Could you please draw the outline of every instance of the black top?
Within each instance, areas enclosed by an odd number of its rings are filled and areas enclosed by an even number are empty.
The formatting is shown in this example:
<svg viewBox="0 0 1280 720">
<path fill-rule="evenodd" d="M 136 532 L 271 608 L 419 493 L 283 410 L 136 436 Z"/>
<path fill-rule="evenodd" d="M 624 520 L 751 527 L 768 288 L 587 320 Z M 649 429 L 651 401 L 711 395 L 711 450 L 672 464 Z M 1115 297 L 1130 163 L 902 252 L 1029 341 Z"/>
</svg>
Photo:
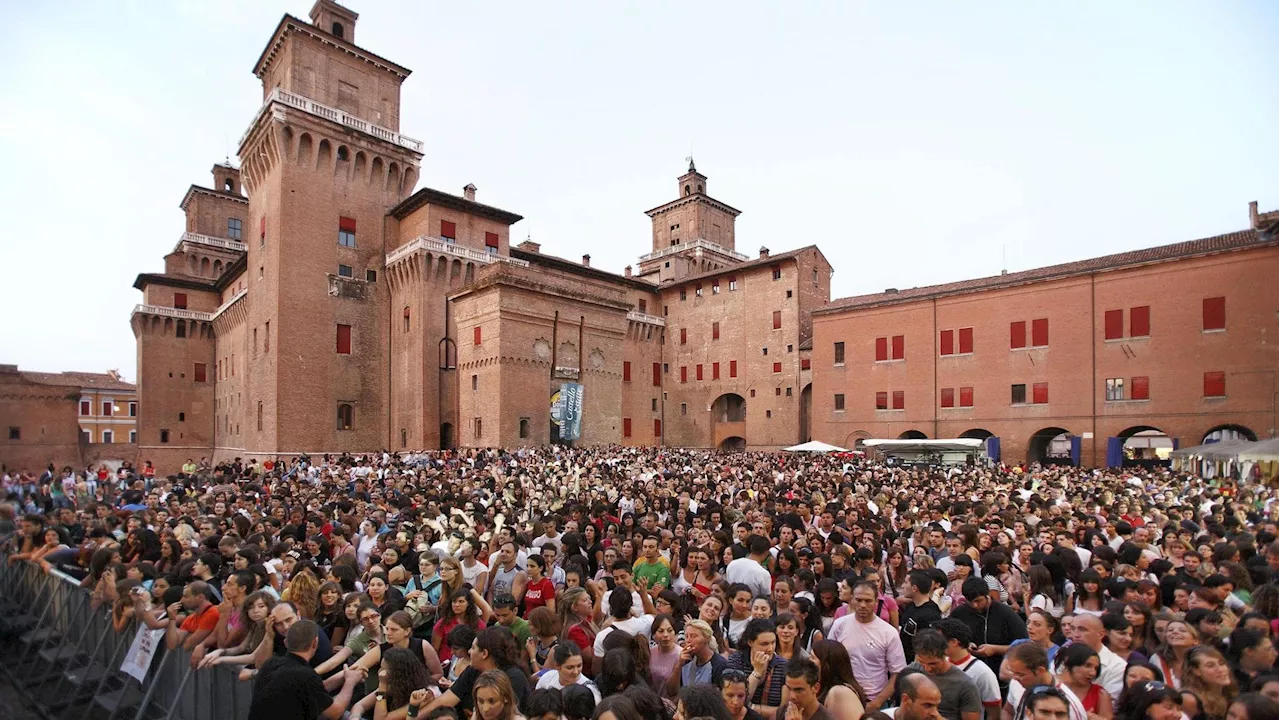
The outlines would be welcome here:
<svg viewBox="0 0 1280 720">
<path fill-rule="evenodd" d="M 1025 623 L 1015 611 L 1003 602 L 992 601 L 986 613 L 977 612 L 969 604 L 963 604 L 952 611 L 951 617 L 961 621 L 969 628 L 974 644 L 1009 645 L 1015 640 L 1028 637 Z M 1002 654 L 981 658 L 998 676 L 1000 663 L 1003 659 Z"/>
<path fill-rule="evenodd" d="M 911 662 L 914 658 L 914 636 L 919 631 L 930 627 L 943 616 L 938 605 L 930 599 L 920 606 L 910 602 L 899 606 L 900 637 L 906 661 Z"/>
<path fill-rule="evenodd" d="M 311 668 L 304 659 L 292 653 L 269 658 L 258 672 L 254 682 L 248 720 L 316 720 L 332 703 L 332 699 L 326 691 L 322 680 Z"/>
<path fill-rule="evenodd" d="M 473 687 L 481 672 L 472 665 L 461 673 L 449 689 L 460 699 L 456 707 L 460 712 L 472 710 L 474 702 L 473 693 Z M 531 692 L 528 679 L 523 672 L 516 665 L 504 669 L 510 679 L 517 702 L 518 708 L 523 708 L 524 704 Z"/>
<path fill-rule="evenodd" d="M 316 652 L 310 662 L 310 667 L 314 668 L 325 662 L 331 658 L 333 654 L 332 644 L 326 632 L 320 632 L 317 636 L 318 643 Z M 273 654 L 279 658 L 288 654 L 285 645 L 284 638 L 276 633 L 273 640 Z"/>
</svg>

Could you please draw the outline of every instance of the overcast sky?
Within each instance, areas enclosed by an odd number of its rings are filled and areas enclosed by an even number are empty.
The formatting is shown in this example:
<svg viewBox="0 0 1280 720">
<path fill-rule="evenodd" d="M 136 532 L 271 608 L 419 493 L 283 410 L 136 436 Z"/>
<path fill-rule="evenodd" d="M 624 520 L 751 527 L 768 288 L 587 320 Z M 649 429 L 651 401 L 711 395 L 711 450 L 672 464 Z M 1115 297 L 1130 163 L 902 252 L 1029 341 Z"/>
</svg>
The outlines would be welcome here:
<svg viewBox="0 0 1280 720">
<path fill-rule="evenodd" d="M 663 2 L 605 3 L 352 1 L 359 45 L 414 70 L 402 91 L 401 132 L 425 141 L 421 185 L 457 193 L 469 182 L 479 186 L 479 200 L 526 216 L 513 230 L 513 241 L 531 235 L 547 253 L 575 259 L 590 251 L 595 266 L 618 272 L 650 249 L 648 209 L 673 198 L 691 148 L 712 196 L 738 208 L 737 250 L 753 255 L 762 244 L 778 252 L 816 242 L 834 266 L 833 297 L 978 277 L 1015 270 L 1244 229 L 1249 201 L 1277 208 L 1280 108 L 1276 2 L 886 3 Z M 6 308 L 0 318 L 0 361 L 42 371 L 118 369 L 135 378 L 135 343 L 127 321 L 141 294 L 130 286 L 138 272 L 158 272 L 184 227 L 179 203 L 189 183 L 210 184 L 209 167 L 229 154 L 260 104 L 261 88 L 250 70 L 283 12 L 306 18 L 311 0 L 118 0 L 111 2 L 4 3 L 0 10 L 0 150 L 8 170 L 0 175 Z"/>
</svg>

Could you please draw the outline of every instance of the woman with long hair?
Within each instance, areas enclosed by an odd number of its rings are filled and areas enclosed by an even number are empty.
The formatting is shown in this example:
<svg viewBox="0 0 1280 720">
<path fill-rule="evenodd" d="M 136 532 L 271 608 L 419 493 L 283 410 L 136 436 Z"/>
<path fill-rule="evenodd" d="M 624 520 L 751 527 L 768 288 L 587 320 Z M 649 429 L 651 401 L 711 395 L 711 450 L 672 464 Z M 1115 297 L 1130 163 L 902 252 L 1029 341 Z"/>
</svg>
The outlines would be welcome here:
<svg viewBox="0 0 1280 720">
<path fill-rule="evenodd" d="M 366 581 L 365 594 L 384 619 L 388 617 L 393 613 L 402 609 L 403 604 L 400 600 L 400 593 L 392 587 L 386 576 L 380 572 L 371 572 Z"/>
<path fill-rule="evenodd" d="M 1131 686 L 1122 691 L 1116 703 L 1115 712 L 1115 720 L 1179 720 L 1183 719 L 1182 697 L 1178 689 L 1158 681 L 1146 681 Z"/>
<path fill-rule="evenodd" d="M 881 570 L 885 580 L 884 585 L 890 595 L 896 599 L 906 594 L 909 583 L 908 578 L 911 568 L 902 548 L 894 544 L 887 552 L 886 559 Z"/>
<path fill-rule="evenodd" d="M 439 613 L 439 618 L 432 632 L 432 644 L 442 661 L 447 661 L 453 656 L 445 641 L 450 631 L 458 625 L 468 625 L 478 632 L 483 629 L 492 612 L 488 605 L 475 589 L 462 589 L 453 593 L 449 598 L 447 605 L 442 604 Z"/>
<path fill-rule="evenodd" d="M 1164 682 L 1176 689 L 1180 688 L 1186 667 L 1187 656 L 1190 650 L 1198 645 L 1199 639 L 1197 631 L 1189 624 L 1179 619 L 1169 621 L 1164 631 L 1164 641 L 1158 648 L 1156 653 L 1151 659 L 1162 672 Z"/>
<path fill-rule="evenodd" d="M 275 598 L 267 591 L 255 591 L 245 597 L 241 606 L 243 614 L 247 621 L 248 630 L 239 645 L 231 648 L 214 650 L 204 656 L 200 663 L 200 667 L 223 664 L 239 664 L 246 665 L 252 663 L 255 652 L 263 642 L 273 642 L 275 632 L 268 627 L 270 613 L 276 602 Z"/>
<path fill-rule="evenodd" d="M 510 678 L 504 670 L 487 670 L 478 677 L 473 686 L 473 700 L 475 711 L 473 720 L 525 720 L 518 712 L 517 701 Z"/>
<path fill-rule="evenodd" d="M 402 649 L 410 651 L 410 655 L 423 667 L 427 676 L 427 685 L 436 682 L 443 674 L 440 658 L 430 644 L 412 636 L 413 626 L 411 617 L 405 611 L 397 611 L 384 621 L 384 640 L 361 657 L 356 665 L 371 673 L 392 649 Z M 377 676 L 383 676 L 380 671 Z"/>
<path fill-rule="evenodd" d="M 1057 619 L 1061 619 L 1065 611 L 1065 603 L 1054 583 L 1050 570 L 1043 565 L 1033 565 L 1028 572 L 1029 582 L 1024 601 L 1027 608 L 1044 610 Z"/>
<path fill-rule="evenodd" d="M 668 680 L 678 664 L 681 650 L 676 622 L 673 617 L 667 614 L 658 614 L 654 618 L 650 628 L 650 635 L 653 641 L 649 654 L 649 674 L 650 687 L 660 695 L 664 693 Z"/>
<path fill-rule="evenodd" d="M 331 581 L 326 581 L 320 585 L 318 592 L 317 612 L 315 621 L 330 639 L 332 645 L 337 647 L 342 645 L 349 626 L 342 601 L 342 591 L 338 583 Z"/>
<path fill-rule="evenodd" d="M 692 720 L 696 718 L 706 718 L 712 720 L 736 720 L 736 716 L 732 714 L 725 701 L 723 688 L 719 689 L 710 685 L 695 685 L 682 688 L 679 693 L 675 720 Z M 625 720 L 621 716 L 616 720 Z M 727 670 L 724 672 L 729 673 L 734 671 Z"/>
<path fill-rule="evenodd" d="M 320 582 L 309 566 L 304 567 L 300 564 L 300 570 L 296 570 L 289 582 L 285 591 L 282 595 L 282 599 L 293 603 L 300 618 L 314 620 L 318 610 Z"/>
<path fill-rule="evenodd" d="M 1112 717 L 1112 701 L 1107 691 L 1096 682 L 1100 668 L 1099 654 L 1083 643 L 1074 643 L 1058 651 L 1054 664 L 1056 679 L 1071 690 L 1081 702 L 1086 712 L 1104 718 Z"/>
<path fill-rule="evenodd" d="M 829 577 L 820 579 L 815 587 L 814 602 L 816 611 L 822 621 L 822 630 L 825 636 L 829 635 L 831 627 L 834 622 L 834 615 L 841 605 L 839 598 L 839 589 L 835 580 Z"/>
<path fill-rule="evenodd" d="M 1050 666 L 1052 666 L 1060 646 L 1054 642 L 1054 635 L 1058 632 L 1059 625 L 1058 620 L 1044 610 L 1037 610 L 1029 611 L 1026 622 L 1027 638 L 1014 640 L 1009 647 L 1028 642 L 1035 643 L 1045 650 Z"/>
<path fill-rule="evenodd" d="M 1275 700 L 1260 693 L 1251 692 L 1239 696 L 1231 703 L 1226 716 L 1227 720 L 1272 720 L 1280 714 L 1280 708 Z"/>
<path fill-rule="evenodd" d="M 583 654 L 585 667 L 590 671 L 593 666 L 594 658 L 593 645 L 600 628 L 597 622 L 599 606 L 587 589 L 579 587 L 565 590 L 559 599 L 558 612 L 561 622 L 561 640 L 573 641 L 581 650 Z"/>
<path fill-rule="evenodd" d="M 453 596 L 460 589 L 465 582 L 460 561 L 451 555 L 447 555 L 440 559 L 439 573 L 443 583 L 443 588 L 439 596 L 442 601 Z"/>
<path fill-rule="evenodd" d="M 1129 622 L 1132 629 L 1133 639 L 1132 648 L 1143 655 L 1149 657 L 1154 651 L 1158 643 L 1154 631 L 1154 625 L 1152 612 L 1144 603 L 1139 602 L 1135 603 L 1127 603 L 1123 611 L 1123 615 Z"/>
<path fill-rule="evenodd" d="M 788 612 L 781 612 L 774 618 L 774 622 L 777 638 L 776 654 L 788 662 L 797 658 L 807 658 L 808 654 L 805 649 L 801 648 L 798 643 L 799 633 L 799 622 L 796 616 Z"/>
<path fill-rule="evenodd" d="M 416 695 L 415 691 L 427 687 L 432 680 L 427 669 L 411 650 L 399 647 L 392 647 L 382 654 L 378 675 L 377 693 L 374 697 L 373 720 L 383 720 L 392 712 L 405 709 L 411 704 L 411 700 L 425 701 L 425 695 Z"/>
<path fill-rule="evenodd" d="M 1075 613 L 1102 617 L 1106 600 L 1102 580 L 1098 572 L 1092 569 L 1088 569 L 1081 572 L 1079 580 L 1079 586 L 1077 591 Z"/>
<path fill-rule="evenodd" d="M 816 642 L 821 641 L 825 637 L 822 620 L 814 604 L 810 599 L 803 597 L 794 597 L 791 602 L 790 613 L 797 618 L 799 633 L 797 640 L 797 645 L 808 654 Z"/>
<path fill-rule="evenodd" d="M 865 691 L 853 674 L 851 662 L 846 648 L 842 643 L 830 640 L 823 640 L 814 645 L 810 658 L 819 668 L 820 674 L 818 699 L 836 720 L 859 720 L 865 712 L 865 706 L 869 699 Z"/>
<path fill-rule="evenodd" d="M 1190 649 L 1186 655 L 1186 667 L 1182 681 L 1182 688 L 1196 693 L 1200 700 L 1200 706 L 1206 718 L 1210 720 L 1223 720 L 1226 716 L 1227 710 L 1238 691 L 1230 666 L 1220 652 L 1211 647 L 1202 645 Z"/>
<path fill-rule="evenodd" d="M 1134 659 L 1143 659 L 1145 655 L 1135 650 L 1133 629 L 1129 622 L 1122 613 L 1108 612 L 1101 617 L 1105 633 L 1104 642 L 1105 646 L 1127 663 Z"/>
<path fill-rule="evenodd" d="M 766 619 L 753 619 L 748 622 L 739 639 L 738 650 L 729 659 L 729 666 L 752 673 L 750 687 L 753 692 L 750 699 L 752 707 L 768 720 L 776 719 L 786 700 L 785 672 L 787 661 L 776 654 L 776 630 L 773 622 Z"/>
</svg>

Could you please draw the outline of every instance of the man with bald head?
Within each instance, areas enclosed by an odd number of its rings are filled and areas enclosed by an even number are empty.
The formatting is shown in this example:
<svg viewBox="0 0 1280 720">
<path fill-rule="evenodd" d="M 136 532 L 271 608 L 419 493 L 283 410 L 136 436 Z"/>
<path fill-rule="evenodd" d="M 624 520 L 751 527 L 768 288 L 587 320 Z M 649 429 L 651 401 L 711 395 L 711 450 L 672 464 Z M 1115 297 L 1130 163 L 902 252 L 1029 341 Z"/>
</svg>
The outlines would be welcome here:
<svg viewBox="0 0 1280 720">
<path fill-rule="evenodd" d="M 1074 641 L 1086 645 L 1098 653 L 1100 662 L 1096 683 L 1102 686 L 1111 696 L 1113 701 L 1117 700 L 1120 693 L 1124 688 L 1124 676 L 1126 661 L 1107 648 L 1103 643 L 1106 633 L 1102 620 L 1098 616 L 1088 615 L 1078 615 L 1074 622 Z"/>
<path fill-rule="evenodd" d="M 898 675 L 895 687 L 898 706 L 894 716 L 896 720 L 936 720 L 940 717 L 939 709 L 942 699 L 941 691 L 928 675 L 921 671 L 909 669 Z"/>
</svg>

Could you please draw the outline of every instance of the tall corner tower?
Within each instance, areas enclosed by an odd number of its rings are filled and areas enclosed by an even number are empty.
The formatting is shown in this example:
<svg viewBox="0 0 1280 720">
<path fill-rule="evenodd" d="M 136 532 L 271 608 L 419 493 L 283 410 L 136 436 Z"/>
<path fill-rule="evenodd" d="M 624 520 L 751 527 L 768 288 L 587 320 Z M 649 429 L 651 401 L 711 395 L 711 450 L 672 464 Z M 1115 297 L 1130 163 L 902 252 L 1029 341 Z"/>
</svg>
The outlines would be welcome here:
<svg viewBox="0 0 1280 720">
<path fill-rule="evenodd" d="M 411 71 L 354 44 L 358 14 L 331 0 L 318 0 L 310 11 L 310 23 L 287 14 L 279 22 L 253 70 L 263 86 L 263 104 L 241 140 L 242 180 L 249 199 L 244 327 L 228 329 L 245 344 L 244 413 L 243 447 L 247 453 L 369 451 L 387 447 L 387 296 L 383 273 L 385 242 L 396 233 L 387 212 L 412 190 L 418 178 L 423 143 L 400 134 L 400 87 Z"/>
<path fill-rule="evenodd" d="M 639 274 L 657 279 L 659 283 L 674 281 L 686 276 L 742 262 L 747 258 L 735 251 L 735 221 L 740 211 L 707 195 L 707 177 L 697 171 L 693 159 L 689 158 L 688 171 L 678 178 L 677 198 L 645 212 L 652 220 L 652 250 L 640 258 Z"/>
</svg>

